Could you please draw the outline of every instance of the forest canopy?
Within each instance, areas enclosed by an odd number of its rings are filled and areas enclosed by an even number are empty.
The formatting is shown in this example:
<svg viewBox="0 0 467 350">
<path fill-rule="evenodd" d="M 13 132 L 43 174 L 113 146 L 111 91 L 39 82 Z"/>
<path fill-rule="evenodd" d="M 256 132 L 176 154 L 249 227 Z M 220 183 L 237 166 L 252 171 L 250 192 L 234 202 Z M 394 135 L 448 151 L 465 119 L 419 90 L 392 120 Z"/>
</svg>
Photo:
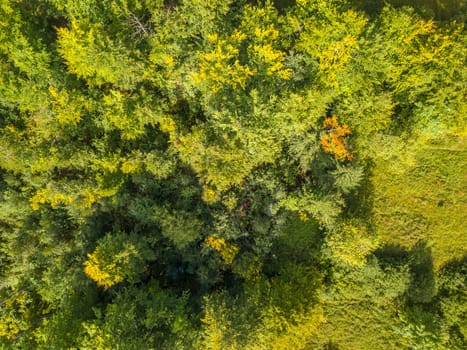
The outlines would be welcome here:
<svg viewBox="0 0 467 350">
<path fill-rule="evenodd" d="M 109 349 L 310 350 L 465 349 L 467 345 L 467 238 L 465 226 L 467 175 L 466 146 L 467 45 L 465 1 L 443 0 L 431 1 L 299 0 L 293 1 L 209 0 L 0 0 L 0 349 Z"/>
</svg>

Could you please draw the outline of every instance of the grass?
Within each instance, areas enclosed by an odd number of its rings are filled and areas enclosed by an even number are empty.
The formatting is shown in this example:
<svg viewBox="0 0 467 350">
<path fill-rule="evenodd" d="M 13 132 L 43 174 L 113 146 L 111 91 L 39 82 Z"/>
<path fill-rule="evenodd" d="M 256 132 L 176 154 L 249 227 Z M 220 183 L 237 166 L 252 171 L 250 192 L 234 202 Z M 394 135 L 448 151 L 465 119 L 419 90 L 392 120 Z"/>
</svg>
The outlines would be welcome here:
<svg viewBox="0 0 467 350">
<path fill-rule="evenodd" d="M 373 215 L 377 230 L 383 244 L 399 245 L 410 250 L 419 240 L 427 240 L 432 248 L 435 270 L 451 260 L 463 257 L 467 251 L 467 238 L 465 226 L 465 219 L 467 211 L 467 203 L 465 192 L 467 185 L 467 153 L 465 136 L 452 134 L 446 134 L 435 139 L 418 140 L 390 159 L 377 159 L 372 178 L 374 189 L 374 198 Z"/>
</svg>

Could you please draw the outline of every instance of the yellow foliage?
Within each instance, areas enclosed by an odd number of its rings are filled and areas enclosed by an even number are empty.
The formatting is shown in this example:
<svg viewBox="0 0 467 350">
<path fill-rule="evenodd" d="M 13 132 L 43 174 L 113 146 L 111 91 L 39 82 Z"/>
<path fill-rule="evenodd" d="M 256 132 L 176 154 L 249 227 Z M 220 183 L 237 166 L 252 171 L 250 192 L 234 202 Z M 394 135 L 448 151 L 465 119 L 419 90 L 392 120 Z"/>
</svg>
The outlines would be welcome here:
<svg viewBox="0 0 467 350">
<path fill-rule="evenodd" d="M 163 59 L 165 63 L 169 68 L 173 68 L 174 64 L 174 58 L 171 56 L 167 54 L 165 54 L 164 56 L 163 54 Z"/>
<path fill-rule="evenodd" d="M 121 168 L 122 172 L 126 174 L 130 174 L 138 172 L 139 169 L 140 171 L 141 163 L 138 159 L 133 158 L 125 160 L 121 165 Z"/>
<path fill-rule="evenodd" d="M 165 116 L 167 117 L 162 118 L 160 122 L 159 121 L 160 127 L 163 132 L 172 133 L 177 130 L 175 121 L 169 116 Z"/>
<path fill-rule="evenodd" d="M 107 122 L 120 131 L 122 137 L 128 140 L 133 140 L 144 134 L 144 122 L 134 110 L 128 108 L 128 100 L 132 97 L 128 97 L 119 91 L 117 90 L 111 90 L 109 94 L 104 96 L 103 101 L 104 101 L 105 111 L 104 115 Z"/>
<path fill-rule="evenodd" d="M 273 24 L 269 24 L 268 26 L 255 28 L 254 33 L 255 38 L 254 42 L 257 44 L 250 45 L 248 48 L 253 54 L 257 58 L 267 66 L 266 74 L 270 76 L 274 75 L 286 80 L 290 79 L 293 70 L 283 68 L 283 62 L 285 58 L 285 53 L 272 47 L 279 36 L 279 31 L 275 29 Z"/>
<path fill-rule="evenodd" d="M 414 24 L 411 32 L 404 36 L 402 40 L 405 44 L 410 45 L 412 45 L 412 42 L 416 40 L 421 36 L 427 35 L 432 33 L 435 30 L 434 23 L 432 20 L 427 21 L 423 20 L 417 20 Z"/>
<path fill-rule="evenodd" d="M 47 189 L 42 189 L 44 190 L 37 191 L 36 194 L 32 197 L 29 199 L 31 207 L 33 210 L 39 210 L 40 206 L 40 204 L 45 204 L 47 201 L 47 197 L 46 195 L 48 191 Z"/>
<path fill-rule="evenodd" d="M 224 86 L 229 86 L 233 88 L 245 88 L 247 79 L 255 74 L 255 71 L 246 65 L 242 65 L 239 60 L 239 49 L 234 45 L 240 45 L 242 41 L 247 37 L 239 31 L 234 31 L 227 39 L 220 39 L 217 34 L 208 35 L 208 40 L 215 44 L 212 51 L 198 54 L 200 61 L 198 72 L 192 74 L 191 76 L 196 86 L 200 86 L 204 84 L 208 84 L 208 88 L 218 92 Z"/>
<path fill-rule="evenodd" d="M 15 134 L 17 132 L 15 127 L 11 125 L 8 125 L 4 128 L 8 131 L 13 134 Z"/>
<path fill-rule="evenodd" d="M 4 318 L 0 320 L 0 337 L 4 337 L 8 339 L 13 339 L 20 331 L 20 330 L 14 317 L 13 317 L 9 315 Z"/>
<path fill-rule="evenodd" d="M 259 27 L 255 28 L 255 35 L 259 40 L 264 41 L 262 40 L 269 41 L 273 41 L 277 39 L 279 35 L 279 31 L 275 29 L 273 24 L 269 24 L 269 26 L 262 28 Z"/>
<path fill-rule="evenodd" d="M 37 191 L 29 200 L 31 208 L 36 211 L 40 209 L 40 205 L 48 203 L 54 208 L 63 205 L 70 205 L 74 208 L 79 210 L 91 208 L 96 201 L 104 197 L 107 197 L 114 194 L 114 189 L 110 190 L 105 190 L 97 188 L 93 189 L 87 187 L 76 193 L 70 194 L 60 192 L 56 189 L 50 188 L 45 188 Z"/>
<path fill-rule="evenodd" d="M 69 72 L 85 79 L 90 86 L 101 86 L 106 83 L 111 83 L 123 88 L 131 88 L 136 80 L 141 79 L 144 75 L 138 62 L 130 58 L 124 48 L 108 36 L 104 34 L 101 23 L 92 23 L 86 18 L 79 18 L 81 19 L 72 18 L 71 23 L 71 28 L 61 27 L 57 29 L 59 52 L 65 61 Z"/>
<path fill-rule="evenodd" d="M 336 72 L 342 70 L 352 57 L 351 54 L 352 50 L 358 48 L 358 43 L 356 39 L 350 36 L 346 36 L 341 40 L 333 42 L 327 49 L 322 51 L 319 56 L 319 68 L 324 71 L 328 72 L 328 77 L 331 83 L 336 84 Z"/>
<path fill-rule="evenodd" d="M 91 27 L 86 35 L 85 31 L 81 27 L 76 19 L 72 19 L 71 24 L 71 29 L 65 28 L 58 28 L 57 32 L 61 49 L 61 54 L 67 62 L 69 71 L 81 77 L 86 77 L 91 76 L 94 72 L 92 65 L 84 65 L 85 61 L 84 57 L 90 48 L 86 46 L 86 39 L 88 39 L 91 45 L 95 44 L 95 38 L 93 34 L 95 32 L 95 28 L 99 28 L 99 26 Z"/>
<path fill-rule="evenodd" d="M 352 266 L 361 267 L 365 264 L 367 255 L 373 251 L 377 247 L 378 243 L 367 231 L 363 225 L 355 221 L 349 221 L 340 225 L 339 229 L 335 232 L 331 233 L 327 240 L 327 244 L 335 258 Z"/>
<path fill-rule="evenodd" d="M 109 197 L 115 195 L 119 188 L 118 186 L 107 188 L 99 188 L 87 187 L 82 190 L 77 194 L 76 199 L 72 204 L 74 208 L 79 209 L 77 210 L 90 209 L 93 204 L 102 198 Z"/>
<path fill-rule="evenodd" d="M 342 12 L 338 14 L 336 8 L 324 1 L 319 4 L 319 10 L 326 19 L 315 19 L 311 17 L 303 25 L 304 30 L 301 30 L 300 37 L 300 41 L 297 45 L 297 48 L 318 59 L 320 72 L 323 72 L 323 83 L 333 87 L 337 87 L 338 83 L 349 63 L 353 61 L 353 56 L 359 49 L 359 44 L 358 40 L 365 29 L 368 19 L 362 14 L 352 10 Z M 316 6 L 316 2 L 309 0 L 303 0 L 302 3 L 314 2 L 305 6 L 303 7 Z"/>
<path fill-rule="evenodd" d="M 83 207 L 88 209 L 92 207 L 92 204 L 96 202 L 100 197 L 98 191 L 93 191 L 87 188 L 82 192 L 82 198 L 81 203 Z"/>
<path fill-rule="evenodd" d="M 206 326 L 203 333 L 204 336 L 202 349 L 211 350 L 234 350 L 238 349 L 235 339 L 230 339 L 228 345 L 224 340 L 224 336 L 227 330 L 228 321 L 225 320 L 226 309 L 225 305 L 220 305 L 215 308 L 211 306 L 206 307 L 204 311 L 205 312 L 204 316 L 201 320 Z"/>
<path fill-rule="evenodd" d="M 100 286 L 106 289 L 124 280 L 123 274 L 120 268 L 119 269 L 115 263 L 109 263 L 105 261 L 104 255 L 100 247 L 97 247 L 95 251 L 88 255 L 88 260 L 84 264 L 84 271 L 88 277 L 89 277 L 94 281 Z"/>
<path fill-rule="evenodd" d="M 304 222 L 309 220 L 309 218 L 305 212 L 300 212 L 299 215 L 299 219 Z"/>
<path fill-rule="evenodd" d="M 117 172 L 118 168 L 119 158 L 118 156 L 114 154 L 114 155 L 106 157 L 107 158 L 97 158 L 92 160 L 92 165 L 93 169 L 98 171 L 100 172 L 104 171 L 109 173 L 113 173 Z"/>
<path fill-rule="evenodd" d="M 219 193 L 213 188 L 206 185 L 205 186 L 204 184 L 203 189 L 202 197 L 205 202 L 210 204 L 216 202 L 219 198 Z"/>
<path fill-rule="evenodd" d="M 212 34 L 208 34 L 207 37 L 208 41 L 210 41 L 212 43 L 216 43 L 218 40 L 218 34 L 216 33 L 210 33 Z"/>
<path fill-rule="evenodd" d="M 22 330 L 21 326 L 21 317 L 15 317 L 15 315 L 7 313 L 0 319 L 0 337 L 4 337 L 8 339 L 14 339 L 18 333 Z M 5 310 L 12 309 L 22 309 L 25 303 L 26 303 L 27 295 L 25 291 L 21 291 L 13 294 L 12 296 L 8 297 L 2 301 Z"/>
<path fill-rule="evenodd" d="M 270 337 L 265 345 L 272 350 L 287 350 L 292 349 L 297 350 L 306 348 L 307 340 L 315 333 L 318 327 L 324 320 L 323 310 L 320 306 L 316 308 L 309 310 L 304 314 L 296 314 L 291 317 L 293 321 L 289 322 L 283 321 L 279 328 L 274 332 L 269 332 L 266 336 Z M 254 346 L 247 348 L 253 350 L 258 348 Z M 279 331 L 281 327 L 284 331 Z"/>
<path fill-rule="evenodd" d="M 50 97 L 51 95 L 50 102 L 52 107 L 52 111 L 54 116 L 59 123 L 63 125 L 70 124 L 75 125 L 80 122 L 81 118 L 81 109 L 84 103 L 82 99 L 75 100 L 70 98 L 70 96 L 67 91 L 63 90 L 60 91 L 51 86 L 49 89 Z"/>
<path fill-rule="evenodd" d="M 90 323 L 83 323 L 82 326 L 86 330 L 90 337 L 87 344 L 87 348 L 98 350 L 112 350 L 112 345 L 111 345 L 114 341 L 112 334 L 102 329 L 95 324 Z"/>
<path fill-rule="evenodd" d="M 247 35 L 236 29 L 232 32 L 232 33 L 230 37 L 232 41 L 232 42 L 239 43 L 243 42 L 247 37 Z"/>
<path fill-rule="evenodd" d="M 226 242 L 224 238 L 218 238 L 216 234 L 210 234 L 205 240 L 205 245 L 217 251 L 222 257 L 225 263 L 230 264 L 232 263 L 239 250 L 237 246 Z"/>
<path fill-rule="evenodd" d="M 260 59 L 262 61 L 268 65 L 267 71 L 267 75 L 276 75 L 283 79 L 287 80 L 291 78 L 292 70 L 290 69 L 283 69 L 283 62 L 285 58 L 285 53 L 279 50 L 274 49 L 271 44 L 266 44 L 262 45 L 254 45 L 249 47 Z"/>
<path fill-rule="evenodd" d="M 49 203 L 52 207 L 56 207 L 60 205 L 67 205 L 72 203 L 74 199 L 70 196 L 59 192 L 54 192 L 47 188 L 35 192 L 37 193 L 29 199 L 32 210 L 39 210 L 41 204 Z"/>
<path fill-rule="evenodd" d="M 235 195 L 231 193 L 229 193 L 224 197 L 222 198 L 222 202 L 229 210 L 233 210 L 236 207 L 237 203 L 237 199 Z"/>
</svg>

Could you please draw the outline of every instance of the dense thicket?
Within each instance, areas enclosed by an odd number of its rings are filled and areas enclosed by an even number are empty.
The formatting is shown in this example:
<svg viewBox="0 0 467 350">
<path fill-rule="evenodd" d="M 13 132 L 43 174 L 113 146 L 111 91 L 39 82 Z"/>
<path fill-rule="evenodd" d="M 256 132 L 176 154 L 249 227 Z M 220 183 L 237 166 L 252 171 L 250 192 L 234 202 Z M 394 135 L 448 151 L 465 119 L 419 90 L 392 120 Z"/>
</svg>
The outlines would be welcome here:
<svg viewBox="0 0 467 350">
<path fill-rule="evenodd" d="M 466 66 L 465 3 L 449 1 L 384 2 L 332 0 L 263 1 L 229 0 L 0 0 L 0 349 L 465 349 L 467 332 L 465 201 L 466 176 Z"/>
</svg>

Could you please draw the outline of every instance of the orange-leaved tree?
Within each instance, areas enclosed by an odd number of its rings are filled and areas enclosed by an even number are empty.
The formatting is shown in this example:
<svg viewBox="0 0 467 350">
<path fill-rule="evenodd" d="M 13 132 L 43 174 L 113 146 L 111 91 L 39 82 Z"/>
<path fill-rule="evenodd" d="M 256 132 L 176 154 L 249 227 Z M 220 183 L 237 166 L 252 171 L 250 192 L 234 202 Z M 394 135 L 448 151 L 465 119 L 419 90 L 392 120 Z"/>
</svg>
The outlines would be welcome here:
<svg viewBox="0 0 467 350">
<path fill-rule="evenodd" d="M 321 143 L 322 147 L 325 152 L 333 154 L 336 160 L 352 160 L 353 156 L 351 152 L 351 146 L 348 144 L 346 136 L 350 135 L 351 131 L 347 125 L 345 124 L 340 125 L 335 115 L 331 116 L 333 117 L 329 117 L 324 120 L 322 128 L 325 132 L 324 136 L 321 137 Z"/>
</svg>

